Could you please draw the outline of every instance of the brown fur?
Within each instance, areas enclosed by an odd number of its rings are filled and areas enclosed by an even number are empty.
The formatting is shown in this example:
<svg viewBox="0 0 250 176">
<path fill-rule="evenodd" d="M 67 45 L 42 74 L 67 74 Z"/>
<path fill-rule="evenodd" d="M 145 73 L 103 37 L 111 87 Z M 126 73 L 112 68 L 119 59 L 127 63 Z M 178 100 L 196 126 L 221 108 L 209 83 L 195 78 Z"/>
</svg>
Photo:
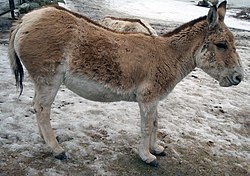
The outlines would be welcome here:
<svg viewBox="0 0 250 176">
<path fill-rule="evenodd" d="M 35 84 L 34 108 L 38 111 L 36 115 L 41 136 L 52 149 L 58 158 L 65 157 L 63 148 L 57 142 L 50 123 L 50 109 L 59 88 L 62 83 L 74 92 L 87 99 L 98 101 L 137 101 L 140 107 L 142 140 L 139 149 L 140 156 L 147 164 L 156 165 L 156 157 L 152 154 L 162 154 L 164 147 L 157 145 L 157 106 L 158 102 L 169 94 L 176 84 L 180 81 L 197 66 L 219 81 L 221 86 L 229 86 L 239 84 L 243 77 L 243 72 L 240 60 L 235 48 L 234 37 L 223 21 L 226 8 L 226 2 L 222 2 L 218 9 L 214 7 L 210 8 L 209 15 L 214 18 L 203 17 L 192 21 L 161 37 L 154 37 L 138 33 L 120 33 L 106 28 L 80 15 L 59 7 L 48 7 L 34 11 L 24 16 L 21 21 L 12 30 L 9 47 L 9 58 L 13 71 L 22 77 L 22 66 L 18 63 L 20 59 L 33 79 Z M 23 79 L 16 79 L 21 85 Z"/>
<path fill-rule="evenodd" d="M 169 32 L 163 35 L 165 37 L 169 37 L 173 35 L 178 34 L 178 36 L 180 32 L 187 28 L 191 27 L 197 23 L 201 21 L 203 21 L 207 19 L 207 16 L 203 16 L 203 17 L 198 18 L 189 22 L 184 24 L 177 28 L 172 31 Z"/>
</svg>

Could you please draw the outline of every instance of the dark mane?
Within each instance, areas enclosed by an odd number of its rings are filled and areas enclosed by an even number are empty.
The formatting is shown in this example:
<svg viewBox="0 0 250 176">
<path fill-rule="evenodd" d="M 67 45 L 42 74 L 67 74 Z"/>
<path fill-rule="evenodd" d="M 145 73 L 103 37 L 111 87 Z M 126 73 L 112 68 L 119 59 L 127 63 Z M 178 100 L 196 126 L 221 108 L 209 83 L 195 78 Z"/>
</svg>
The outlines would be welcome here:
<svg viewBox="0 0 250 176">
<path fill-rule="evenodd" d="M 98 23 L 92 20 L 85 16 L 75 12 L 69 10 L 64 8 L 65 7 L 62 7 L 58 5 L 50 5 L 50 7 L 53 7 L 59 10 L 65 11 L 73 15 L 78 18 L 86 20 L 86 21 L 95 25 L 99 27 L 112 32 L 124 34 L 128 34 L 128 32 L 120 32 L 109 28 L 101 25 L 101 24 Z M 131 34 L 136 34 L 136 32 L 129 32 Z M 141 33 L 141 34 L 148 35 L 148 34 Z"/>
<path fill-rule="evenodd" d="M 197 23 L 206 19 L 207 17 L 208 16 L 203 16 L 199 18 L 198 18 L 184 24 L 170 32 L 167 33 L 161 36 L 166 37 L 168 37 L 178 33 L 184 29 L 190 26 L 192 26 Z"/>
</svg>

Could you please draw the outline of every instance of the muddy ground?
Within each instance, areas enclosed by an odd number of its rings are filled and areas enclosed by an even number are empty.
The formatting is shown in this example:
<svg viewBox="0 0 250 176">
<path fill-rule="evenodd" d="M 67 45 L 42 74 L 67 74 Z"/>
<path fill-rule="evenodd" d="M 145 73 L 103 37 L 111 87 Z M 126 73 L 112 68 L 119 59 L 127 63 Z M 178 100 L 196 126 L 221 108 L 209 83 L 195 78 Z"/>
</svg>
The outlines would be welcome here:
<svg viewBox="0 0 250 176">
<path fill-rule="evenodd" d="M 1 80 L 7 80 L 7 82 L 1 81 L 0 108 L 1 106 L 0 127 L 11 131 L 0 131 L 0 176 L 35 175 L 53 175 L 57 176 L 62 175 L 121 175 L 130 176 L 134 175 L 153 176 L 165 176 L 169 175 L 182 176 L 218 175 L 225 176 L 245 176 L 250 175 L 250 148 L 249 144 L 250 128 L 250 100 L 249 88 L 250 74 L 250 63 L 249 59 L 250 49 L 250 32 L 232 29 L 237 41 L 237 47 L 244 58 L 246 76 L 244 85 L 249 85 L 229 92 L 233 94 L 228 96 L 235 97 L 234 105 L 242 109 L 236 110 L 232 110 L 216 100 L 216 97 L 221 98 L 216 92 L 211 92 L 212 100 L 199 102 L 201 109 L 196 110 L 198 118 L 193 118 L 193 123 L 202 124 L 206 120 L 209 122 L 209 119 L 202 119 L 206 115 L 202 115 L 203 110 L 212 116 L 227 121 L 233 127 L 223 126 L 219 127 L 211 126 L 211 131 L 212 135 L 225 136 L 226 144 L 211 138 L 211 140 L 200 140 L 195 132 L 180 131 L 178 137 L 167 133 L 163 130 L 163 125 L 160 125 L 160 130 L 159 137 L 162 141 L 161 144 L 166 148 L 167 156 L 163 157 L 158 157 L 160 167 L 154 168 L 144 164 L 140 159 L 136 151 L 138 143 L 140 139 L 139 132 L 139 120 L 138 109 L 133 107 L 136 104 L 124 104 L 124 107 L 114 104 L 110 107 L 90 102 L 85 103 L 83 99 L 79 99 L 76 95 L 70 92 L 62 86 L 58 96 L 60 100 L 56 101 L 53 105 L 53 113 L 57 115 L 62 112 L 68 113 L 66 116 L 76 116 L 76 120 L 79 120 L 78 125 L 86 127 L 81 132 L 75 133 L 76 126 L 70 125 L 70 119 L 60 124 L 55 124 L 59 140 L 68 153 L 68 159 L 64 161 L 54 159 L 50 151 L 38 134 L 35 124 L 34 113 L 31 104 L 33 94 L 28 92 L 18 101 L 13 99 L 14 95 L 10 95 L 7 89 L 14 89 L 14 80 L 7 65 L 7 59 L 1 60 L 0 72 Z M 68 1 L 72 9 L 86 15 L 94 20 L 102 19 L 105 15 L 124 16 L 128 15 L 109 10 L 102 1 L 98 0 L 89 1 L 83 0 Z M 85 111 L 90 115 L 97 116 L 109 116 L 111 125 L 104 121 L 98 125 L 90 123 L 86 125 L 78 119 L 78 111 L 72 112 L 82 105 L 90 104 L 98 108 Z M 113 118 L 118 114 L 114 114 L 101 110 L 106 108 L 110 110 L 118 108 L 121 114 L 119 115 L 128 116 L 132 115 L 137 117 L 131 124 L 135 124 L 136 130 L 126 131 L 127 128 L 118 130 L 112 128 L 112 124 L 119 123 Z M 159 112 L 161 116 L 165 116 L 165 110 L 168 110 L 174 117 L 183 116 L 193 116 L 188 113 L 178 114 L 178 110 L 185 109 L 193 109 L 191 104 L 189 108 L 184 104 L 176 105 L 174 101 L 169 100 L 169 110 L 162 103 Z M 178 26 L 179 24 L 173 22 L 163 21 L 157 21 L 148 19 L 159 34 L 169 31 Z M 7 46 L 8 42 L 7 35 L 8 28 L 1 29 L 0 50 L 2 56 L 7 57 Z M 199 70 L 188 76 L 188 80 L 199 83 Z M 237 135 L 239 143 L 235 143 L 226 133 L 231 130 Z M 28 77 L 26 80 L 26 91 L 33 85 Z M 205 85 L 212 88 L 215 81 L 209 79 Z M 195 96 L 202 96 L 202 93 L 194 92 Z M 14 111 L 17 106 L 24 111 Z M 115 132 L 111 133 L 106 126 L 111 128 Z M 240 124 L 240 128 L 233 128 L 234 126 Z M 175 99 L 175 93 L 170 97 Z M 62 100 L 65 96 L 70 97 Z M 219 88 L 214 88 L 222 92 Z M 240 94 L 240 98 L 237 98 L 238 94 Z M 180 117 L 183 121 L 185 117 Z M 9 25 L 9 21 L 5 24 Z M 177 107 L 176 111 L 173 107 Z M 28 121 L 23 122 L 24 119 Z M 63 126 L 67 128 L 60 128 Z"/>
</svg>

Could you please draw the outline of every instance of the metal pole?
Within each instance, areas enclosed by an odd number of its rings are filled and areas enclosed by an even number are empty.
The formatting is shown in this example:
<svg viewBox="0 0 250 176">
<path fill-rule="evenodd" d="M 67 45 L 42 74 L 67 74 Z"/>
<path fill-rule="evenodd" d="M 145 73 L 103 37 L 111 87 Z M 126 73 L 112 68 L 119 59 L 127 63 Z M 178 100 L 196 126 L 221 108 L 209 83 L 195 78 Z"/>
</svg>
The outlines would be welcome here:
<svg viewBox="0 0 250 176">
<path fill-rule="evenodd" d="M 14 20 L 15 19 L 14 8 L 15 10 L 15 5 L 14 0 L 9 0 L 9 5 L 11 12 L 11 16 Z"/>
</svg>

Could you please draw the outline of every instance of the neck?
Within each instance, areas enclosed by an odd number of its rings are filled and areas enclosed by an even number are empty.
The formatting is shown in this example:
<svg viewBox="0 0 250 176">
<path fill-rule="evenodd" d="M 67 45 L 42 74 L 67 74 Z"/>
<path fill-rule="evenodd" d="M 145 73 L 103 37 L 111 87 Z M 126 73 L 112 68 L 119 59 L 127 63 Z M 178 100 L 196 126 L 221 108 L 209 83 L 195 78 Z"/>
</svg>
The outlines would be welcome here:
<svg viewBox="0 0 250 176">
<path fill-rule="evenodd" d="M 167 41 L 167 46 L 166 51 L 172 50 L 171 51 L 176 54 L 175 55 L 175 56 L 171 58 L 172 62 L 171 64 L 175 66 L 178 71 L 176 77 L 177 75 L 177 83 L 180 81 L 192 71 L 196 66 L 196 62 L 195 60 L 200 57 L 201 50 L 203 46 L 205 41 L 208 28 L 206 17 L 202 17 L 200 18 L 192 21 L 183 25 L 171 32 L 166 34 L 163 36 Z"/>
</svg>

